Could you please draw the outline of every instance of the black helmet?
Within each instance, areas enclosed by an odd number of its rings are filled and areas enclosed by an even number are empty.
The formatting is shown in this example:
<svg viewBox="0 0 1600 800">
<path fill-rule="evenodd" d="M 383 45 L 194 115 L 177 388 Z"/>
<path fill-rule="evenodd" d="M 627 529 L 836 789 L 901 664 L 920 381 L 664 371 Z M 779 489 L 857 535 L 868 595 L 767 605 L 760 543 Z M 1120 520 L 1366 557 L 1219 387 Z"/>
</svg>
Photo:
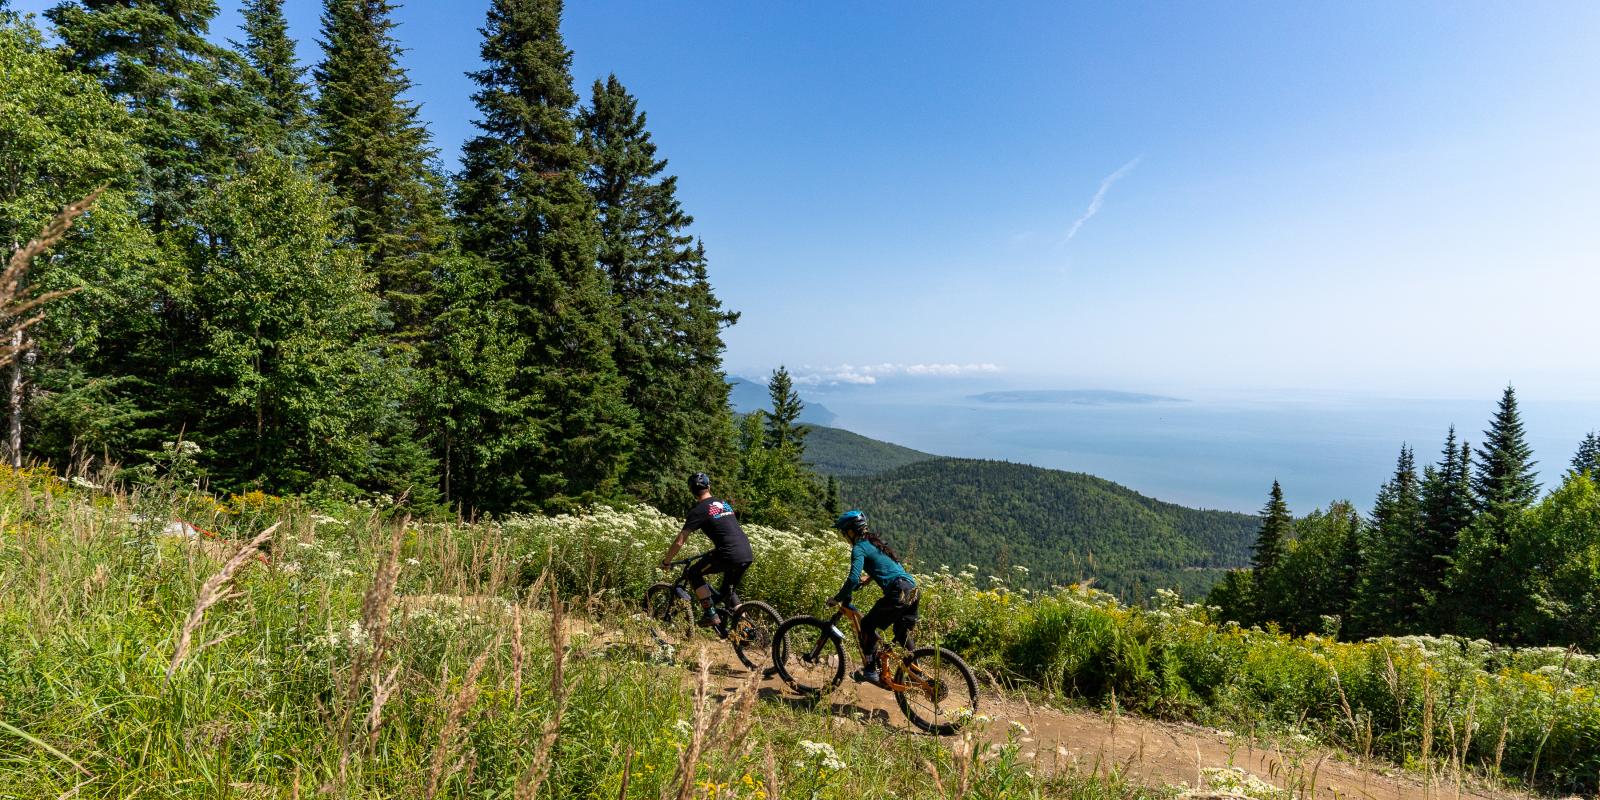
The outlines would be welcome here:
<svg viewBox="0 0 1600 800">
<path fill-rule="evenodd" d="M 688 488 L 692 493 L 696 493 L 710 489 L 711 481 L 709 475 L 703 472 L 697 472 L 688 477 Z"/>
</svg>

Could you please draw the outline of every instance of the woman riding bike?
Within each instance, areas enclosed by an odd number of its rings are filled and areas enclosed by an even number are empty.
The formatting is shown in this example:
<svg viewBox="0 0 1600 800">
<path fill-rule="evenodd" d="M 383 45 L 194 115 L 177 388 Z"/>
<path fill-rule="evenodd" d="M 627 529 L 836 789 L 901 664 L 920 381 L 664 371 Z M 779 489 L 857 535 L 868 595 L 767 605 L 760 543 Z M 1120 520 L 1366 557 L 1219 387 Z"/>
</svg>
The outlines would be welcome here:
<svg viewBox="0 0 1600 800">
<path fill-rule="evenodd" d="M 918 619 L 920 593 L 914 578 L 903 568 L 898 557 L 870 528 L 865 514 L 859 510 L 850 510 L 839 516 L 833 525 L 852 546 L 852 559 L 849 573 L 840 591 L 829 601 L 829 605 L 848 604 L 854 591 L 866 585 L 869 579 L 877 583 L 884 593 L 863 618 L 860 627 L 860 645 L 865 666 L 851 675 L 855 681 L 883 685 L 876 655 L 879 642 L 878 630 L 893 625 L 894 641 L 902 647 L 911 649 L 910 634 Z"/>
</svg>

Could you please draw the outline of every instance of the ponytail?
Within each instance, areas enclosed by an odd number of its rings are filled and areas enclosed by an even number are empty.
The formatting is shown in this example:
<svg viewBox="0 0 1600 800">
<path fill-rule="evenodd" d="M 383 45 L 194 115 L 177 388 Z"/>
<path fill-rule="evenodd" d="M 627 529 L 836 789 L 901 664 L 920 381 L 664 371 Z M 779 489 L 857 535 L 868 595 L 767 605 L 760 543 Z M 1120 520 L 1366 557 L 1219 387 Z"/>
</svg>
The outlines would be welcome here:
<svg viewBox="0 0 1600 800">
<path fill-rule="evenodd" d="M 895 551 L 890 548 L 883 540 L 868 527 L 861 532 L 861 536 L 894 561 L 903 565 L 902 560 Z"/>
</svg>

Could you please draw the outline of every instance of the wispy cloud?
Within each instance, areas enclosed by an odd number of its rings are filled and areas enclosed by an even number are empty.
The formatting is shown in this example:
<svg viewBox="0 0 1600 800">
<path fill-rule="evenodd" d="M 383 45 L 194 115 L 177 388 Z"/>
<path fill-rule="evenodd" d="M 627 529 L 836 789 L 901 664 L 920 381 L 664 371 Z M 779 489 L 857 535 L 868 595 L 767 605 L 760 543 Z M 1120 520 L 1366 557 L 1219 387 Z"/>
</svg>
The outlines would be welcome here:
<svg viewBox="0 0 1600 800">
<path fill-rule="evenodd" d="M 1132 171 L 1142 161 L 1142 155 L 1130 161 L 1102 180 L 1088 207 L 1081 216 L 1077 218 L 1068 231 L 1062 243 L 1064 245 L 1072 240 L 1079 232 L 1085 223 L 1098 213 L 1111 186 Z"/>
<path fill-rule="evenodd" d="M 846 364 L 833 367 L 802 367 L 794 372 L 794 382 L 804 385 L 850 384 L 861 385 L 876 384 L 880 378 L 896 376 L 929 377 L 951 377 L 974 374 L 996 373 L 1002 371 L 999 366 L 991 363 L 973 364 L 935 363 L 903 364 L 899 363 L 883 363 L 868 365 L 854 365 Z"/>
</svg>

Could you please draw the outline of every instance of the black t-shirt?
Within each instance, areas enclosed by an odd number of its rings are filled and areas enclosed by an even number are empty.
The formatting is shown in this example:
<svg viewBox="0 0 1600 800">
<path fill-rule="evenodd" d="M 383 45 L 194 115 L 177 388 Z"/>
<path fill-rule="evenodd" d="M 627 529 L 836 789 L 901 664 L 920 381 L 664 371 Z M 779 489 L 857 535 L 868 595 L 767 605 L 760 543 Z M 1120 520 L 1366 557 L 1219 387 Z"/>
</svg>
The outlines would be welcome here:
<svg viewBox="0 0 1600 800">
<path fill-rule="evenodd" d="M 713 497 L 700 501 L 687 512 L 684 529 L 703 532 L 711 541 L 719 557 L 732 563 L 750 563 L 754 558 L 747 538 L 737 520 L 731 504 Z"/>
</svg>

